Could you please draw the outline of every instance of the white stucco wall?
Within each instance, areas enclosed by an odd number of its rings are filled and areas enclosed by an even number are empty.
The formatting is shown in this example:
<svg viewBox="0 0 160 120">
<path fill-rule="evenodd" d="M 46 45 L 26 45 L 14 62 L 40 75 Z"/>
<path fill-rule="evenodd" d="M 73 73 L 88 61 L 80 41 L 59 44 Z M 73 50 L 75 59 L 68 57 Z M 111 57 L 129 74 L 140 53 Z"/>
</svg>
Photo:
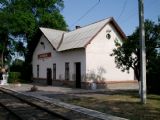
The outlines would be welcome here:
<svg viewBox="0 0 160 120">
<path fill-rule="evenodd" d="M 116 65 L 114 61 L 114 57 L 109 56 L 112 52 L 113 48 L 115 48 L 116 47 L 114 41 L 114 40 L 118 39 L 120 43 L 121 42 L 121 38 L 118 34 L 114 28 L 111 24 L 106 25 L 104 28 L 91 42 L 86 48 L 86 70 L 88 78 L 88 79 L 92 79 L 96 78 L 100 80 L 117 81 L 130 80 L 134 80 L 134 73 L 131 69 L 129 74 L 126 72 L 122 72 L 120 69 L 116 68 Z M 110 35 L 111 33 L 111 39 L 107 40 L 106 36 L 108 29 L 109 31 L 111 30 Z"/>
<path fill-rule="evenodd" d="M 47 68 L 51 68 L 52 70 L 52 79 L 53 77 L 53 65 L 55 62 L 56 66 L 56 79 L 59 80 L 59 79 L 64 80 L 65 78 L 65 63 L 68 62 L 69 62 L 70 80 L 74 80 L 75 68 L 75 63 L 77 62 L 81 62 L 81 71 L 82 77 L 85 74 L 86 70 L 85 59 L 86 61 L 85 54 L 85 49 L 77 49 L 68 51 L 60 52 L 56 52 L 51 45 L 47 39 L 43 36 L 42 36 L 33 54 L 32 64 L 33 68 L 33 77 L 36 78 L 37 78 L 37 65 L 39 65 L 39 78 L 40 78 L 46 79 L 46 72 Z M 51 57 L 49 58 L 42 59 L 38 59 L 38 54 L 49 53 L 47 52 L 51 52 Z M 40 43 L 40 42 L 44 42 L 45 46 L 45 50 L 43 47 Z"/>
</svg>

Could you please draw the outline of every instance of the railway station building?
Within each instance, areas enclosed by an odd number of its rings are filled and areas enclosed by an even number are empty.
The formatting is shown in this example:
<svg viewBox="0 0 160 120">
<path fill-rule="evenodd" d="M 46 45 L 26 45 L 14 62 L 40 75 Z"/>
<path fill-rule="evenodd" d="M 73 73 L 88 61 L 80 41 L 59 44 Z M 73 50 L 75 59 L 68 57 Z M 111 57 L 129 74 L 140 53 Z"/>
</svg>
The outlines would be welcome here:
<svg viewBox="0 0 160 120">
<path fill-rule="evenodd" d="M 65 85 L 70 87 L 83 88 L 87 88 L 91 83 L 95 83 L 98 88 L 104 88 L 108 82 L 130 82 L 134 81 L 134 71 L 131 69 L 129 73 L 123 72 L 119 69 L 116 66 L 114 57 L 110 56 L 114 48 L 119 47 L 115 45 L 115 41 L 122 44 L 126 37 L 124 33 L 114 19 L 111 17 L 85 26 L 83 27 L 77 26 L 75 30 L 67 32 L 48 28 L 39 28 L 41 33 L 40 38 L 35 49 L 33 53 L 32 62 L 33 76 L 34 80 L 38 81 L 42 84 L 51 85 L 61 85 L 59 86 Z"/>
</svg>

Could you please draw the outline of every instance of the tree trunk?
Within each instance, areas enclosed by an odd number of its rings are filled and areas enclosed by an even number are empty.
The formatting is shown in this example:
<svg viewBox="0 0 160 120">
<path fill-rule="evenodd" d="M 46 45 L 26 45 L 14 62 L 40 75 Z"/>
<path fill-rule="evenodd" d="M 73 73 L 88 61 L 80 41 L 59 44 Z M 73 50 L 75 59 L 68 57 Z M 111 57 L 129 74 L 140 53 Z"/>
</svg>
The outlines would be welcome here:
<svg viewBox="0 0 160 120">
<path fill-rule="evenodd" d="M 135 76 L 138 81 L 139 89 L 139 95 L 141 95 L 141 87 L 140 74 L 140 67 L 139 60 L 137 64 L 134 68 L 136 68 L 134 70 Z"/>
<path fill-rule="evenodd" d="M 5 33 L 2 37 L 2 41 L 3 39 L 2 43 L 3 47 L 2 45 L 2 50 L 0 54 L 1 54 L 1 59 L 0 57 L 1 61 L 1 66 L 4 67 L 5 57 L 5 51 L 7 47 L 8 35 L 6 34 Z"/>
<path fill-rule="evenodd" d="M 4 58 L 3 56 L 4 54 L 4 50 L 2 50 L 1 57 L 1 65 L 3 68 L 4 64 L 3 66 L 4 62 Z"/>
<path fill-rule="evenodd" d="M 141 96 L 141 81 L 138 81 L 139 87 L 139 96 Z"/>
<path fill-rule="evenodd" d="M 138 66 L 136 66 L 134 70 L 135 76 L 138 81 L 140 81 L 140 70 Z"/>
</svg>

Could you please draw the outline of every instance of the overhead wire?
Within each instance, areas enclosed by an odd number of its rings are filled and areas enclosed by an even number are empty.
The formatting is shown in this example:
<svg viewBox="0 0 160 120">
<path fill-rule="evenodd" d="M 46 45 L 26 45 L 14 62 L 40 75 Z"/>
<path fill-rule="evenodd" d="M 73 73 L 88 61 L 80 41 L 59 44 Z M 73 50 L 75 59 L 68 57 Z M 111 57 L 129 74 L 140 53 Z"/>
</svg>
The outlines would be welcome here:
<svg viewBox="0 0 160 120">
<path fill-rule="evenodd" d="M 125 10 L 127 4 L 127 0 L 125 0 L 123 6 L 123 7 L 119 16 L 117 19 L 118 22 L 119 20 L 123 14 Z"/>
<path fill-rule="evenodd" d="M 135 17 L 139 15 L 137 13 L 138 7 L 136 11 L 135 8 L 133 8 L 129 11 L 127 12 L 130 13 L 128 16 L 127 15 L 125 19 L 124 17 L 121 21 L 123 21 L 123 25 L 129 24 L 129 21 L 134 19 L 135 21 Z M 144 2 L 146 3 L 145 7 L 146 6 L 145 8 L 150 8 L 152 5 L 152 7 L 156 4 L 158 4 L 156 3 L 160 1 L 156 0 L 154 1 Z M 137 4 L 137 6 L 138 6 L 138 5 Z M 138 20 L 138 19 L 137 18 L 137 20 Z"/>
<path fill-rule="evenodd" d="M 126 22 L 130 20 L 137 15 L 137 14 L 134 8 L 131 10 L 129 11 L 134 11 L 128 16 L 127 17 L 124 21 L 123 19 L 123 23 L 124 23 L 128 24 Z M 158 2 L 159 1 L 150 1 L 146 6 L 146 8 L 153 6 L 154 4 Z"/>
<path fill-rule="evenodd" d="M 95 3 L 97 4 L 95 4 L 90 8 L 79 18 L 70 26 L 72 27 L 86 16 L 100 3 L 100 0 L 97 0 L 99 1 Z"/>
</svg>

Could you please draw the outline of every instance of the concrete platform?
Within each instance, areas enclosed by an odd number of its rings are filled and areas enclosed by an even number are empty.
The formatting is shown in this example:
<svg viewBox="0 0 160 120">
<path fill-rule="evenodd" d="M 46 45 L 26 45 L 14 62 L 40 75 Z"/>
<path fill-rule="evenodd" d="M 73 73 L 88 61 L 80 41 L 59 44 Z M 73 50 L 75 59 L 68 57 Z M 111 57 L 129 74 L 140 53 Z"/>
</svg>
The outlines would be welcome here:
<svg viewBox="0 0 160 120">
<path fill-rule="evenodd" d="M 93 90 L 81 89 L 71 88 L 65 87 L 49 86 L 35 85 L 37 86 L 39 91 L 49 92 L 60 93 L 78 93 L 93 92 L 103 91 L 118 90 L 138 90 L 139 86 L 138 88 L 138 83 L 136 82 L 132 83 L 112 83 L 108 84 L 107 89 L 97 89 Z M 23 92 L 29 91 L 33 85 L 34 84 L 9 84 L 7 85 L 3 85 L 3 87 L 16 90 L 16 91 Z"/>
</svg>

